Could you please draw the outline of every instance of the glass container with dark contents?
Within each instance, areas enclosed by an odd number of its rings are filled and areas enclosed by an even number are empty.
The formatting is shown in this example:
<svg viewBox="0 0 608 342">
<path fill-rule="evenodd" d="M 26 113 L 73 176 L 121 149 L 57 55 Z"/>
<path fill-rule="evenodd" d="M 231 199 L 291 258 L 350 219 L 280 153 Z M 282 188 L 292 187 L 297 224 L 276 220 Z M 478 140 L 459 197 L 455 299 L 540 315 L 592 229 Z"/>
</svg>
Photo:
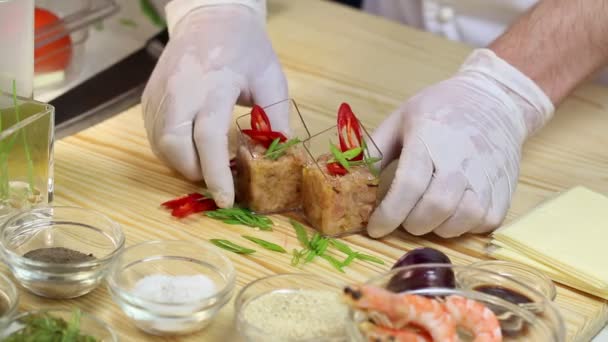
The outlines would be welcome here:
<svg viewBox="0 0 608 342">
<path fill-rule="evenodd" d="M 469 266 L 458 266 L 447 264 L 422 264 L 397 268 L 369 280 L 367 284 L 388 289 L 390 284 L 390 288 L 395 289 L 398 281 L 405 285 L 399 288 L 400 292 L 391 291 L 402 294 L 415 294 L 445 302 L 447 297 L 454 295 L 474 300 L 492 311 L 498 320 L 504 341 L 511 341 L 560 342 L 565 341 L 565 328 L 563 320 L 553 303 L 537 291 L 516 280 L 506 277 L 494 272 Z M 365 332 L 362 328 L 366 322 L 372 321 L 383 322 L 378 317 L 358 310 L 351 310 L 350 314 L 349 333 L 354 341 L 362 341 L 366 340 Z M 543 315 L 537 313 L 524 306 L 515 304 L 507 299 L 525 301 L 529 298 Z M 510 297 L 504 298 L 495 295 L 496 287 L 514 290 Z M 483 284 L 490 286 L 479 291 L 469 286 L 476 279 L 483 279 Z M 473 337 L 463 329 L 458 329 L 458 334 L 461 341 L 472 341 Z M 407 278 L 424 276 L 423 281 L 415 281 Z M 420 286 L 426 279 L 432 280 L 427 287 Z M 407 289 L 412 284 L 416 284 L 415 289 Z M 428 275 L 434 270 L 438 276 Z"/>
<path fill-rule="evenodd" d="M 0 228 L 0 250 L 14 276 L 21 285 L 36 295 L 51 298 L 75 298 L 88 293 L 97 287 L 105 277 L 112 262 L 124 246 L 124 236 L 119 225 L 101 213 L 88 209 L 69 207 L 45 206 L 25 210 L 9 218 Z"/>
</svg>

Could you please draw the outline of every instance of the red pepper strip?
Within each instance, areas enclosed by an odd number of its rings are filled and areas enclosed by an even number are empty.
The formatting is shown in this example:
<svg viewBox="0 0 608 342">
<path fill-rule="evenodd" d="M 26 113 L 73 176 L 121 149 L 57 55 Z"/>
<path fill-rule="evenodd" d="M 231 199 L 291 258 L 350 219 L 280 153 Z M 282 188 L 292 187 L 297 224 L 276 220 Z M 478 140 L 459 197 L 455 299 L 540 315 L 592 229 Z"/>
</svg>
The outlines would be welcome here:
<svg viewBox="0 0 608 342">
<path fill-rule="evenodd" d="M 207 211 L 214 210 L 218 208 L 213 200 L 205 198 L 204 199 L 187 202 L 182 205 L 178 207 L 173 209 L 171 214 L 175 217 L 182 218 L 192 214 Z"/>
<path fill-rule="evenodd" d="M 342 103 L 339 109 L 337 124 L 339 135 L 340 148 L 342 152 L 358 147 L 362 147 L 361 140 L 361 128 L 358 120 L 347 103 Z M 350 160 L 361 160 L 363 157 L 363 151 L 362 153 Z"/>
<path fill-rule="evenodd" d="M 272 131 L 271 125 L 268 117 L 263 108 L 255 104 L 252 109 L 251 116 L 251 126 L 252 130 L 260 132 L 268 132 Z"/>
<path fill-rule="evenodd" d="M 163 206 L 170 209 L 174 209 L 179 207 L 187 203 L 195 201 L 203 198 L 205 197 L 201 194 L 197 193 L 192 193 L 185 196 L 172 200 L 162 203 Z"/>
<path fill-rule="evenodd" d="M 346 169 L 343 166 L 336 162 L 332 162 L 334 163 L 329 163 L 326 165 L 327 167 L 328 172 L 332 175 L 345 175 L 348 173 Z"/>
<path fill-rule="evenodd" d="M 254 140 L 258 142 L 268 148 L 273 141 L 279 137 L 281 143 L 287 141 L 287 137 L 280 132 L 276 132 L 272 131 L 262 132 L 249 129 L 243 129 L 242 133 L 247 135 Z"/>
</svg>

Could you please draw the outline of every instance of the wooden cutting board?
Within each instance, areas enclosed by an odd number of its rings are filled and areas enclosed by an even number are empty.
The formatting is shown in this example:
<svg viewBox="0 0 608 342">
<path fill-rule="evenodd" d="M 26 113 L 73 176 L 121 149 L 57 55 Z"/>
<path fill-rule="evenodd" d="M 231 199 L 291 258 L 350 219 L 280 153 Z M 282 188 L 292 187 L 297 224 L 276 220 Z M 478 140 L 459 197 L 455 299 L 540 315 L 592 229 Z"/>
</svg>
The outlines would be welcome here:
<svg viewBox="0 0 608 342">
<path fill-rule="evenodd" d="M 332 121 L 340 101 L 349 101 L 368 127 L 374 127 L 402 101 L 423 87 L 446 77 L 455 71 L 470 49 L 462 45 L 325 2 L 323 1 L 270 1 L 268 31 L 290 81 L 290 93 L 309 120 L 321 124 Z M 109 215 L 123 225 L 128 245 L 152 239 L 199 239 L 222 238 L 236 240 L 242 233 L 251 233 L 250 228 L 226 225 L 198 216 L 177 221 L 158 205 L 162 202 L 188 192 L 200 190 L 199 185 L 189 183 L 158 161 L 150 151 L 143 127 L 141 108 L 137 106 L 97 126 L 57 142 L 55 152 L 56 200 L 58 204 L 95 208 Z M 526 145 L 520 182 L 507 220 L 521 215 L 555 192 L 579 184 L 608 194 L 608 154 L 604 152 L 608 142 L 608 90 L 593 85 L 579 90 L 564 103 L 550 125 Z M 373 240 L 357 235 L 345 239 L 361 251 L 383 257 L 386 266 L 358 262 L 344 274 L 337 273 L 327 263 L 319 261 L 299 269 L 290 266 L 290 257 L 262 251 L 255 256 L 228 255 L 236 265 L 238 288 L 257 278 L 271 274 L 303 271 L 353 282 L 362 281 L 385 270 L 406 251 L 419 246 L 428 246 L 444 250 L 456 264 L 467 264 L 485 257 L 483 250 L 488 238 L 470 236 L 447 241 L 432 237 L 416 238 L 399 231 L 382 240 Z M 112 301 L 104 287 L 84 297 L 69 301 L 55 301 L 38 298 L 22 292 L 21 310 L 48 307 L 79 307 L 100 317 L 117 329 L 123 341 L 235 341 L 232 303 L 226 306 L 208 329 L 198 334 L 181 338 L 157 338 L 139 333 Z M 589 341 L 608 321 L 608 308 L 603 301 L 560 286 L 556 301 L 566 321 L 569 341 Z M 288 250 L 298 246 L 293 230 L 284 218 L 277 216 L 273 241 L 286 245 Z"/>
</svg>

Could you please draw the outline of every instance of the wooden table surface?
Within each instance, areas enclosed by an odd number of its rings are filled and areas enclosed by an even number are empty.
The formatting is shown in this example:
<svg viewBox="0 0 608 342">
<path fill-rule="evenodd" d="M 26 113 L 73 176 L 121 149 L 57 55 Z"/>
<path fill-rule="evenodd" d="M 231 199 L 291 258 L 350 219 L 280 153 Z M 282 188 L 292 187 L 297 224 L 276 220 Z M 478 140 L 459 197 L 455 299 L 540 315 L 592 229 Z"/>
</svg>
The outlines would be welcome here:
<svg viewBox="0 0 608 342">
<path fill-rule="evenodd" d="M 401 102 L 423 87 L 452 74 L 469 51 L 468 47 L 326 2 L 325 1 L 269 1 L 268 31 L 289 79 L 291 96 L 296 100 L 309 121 L 320 125 L 332 121 L 340 101 L 349 101 L 366 125 L 374 127 Z M 139 106 L 97 126 L 57 142 L 55 152 L 56 203 L 94 208 L 107 214 L 123 225 L 128 245 L 152 239 L 197 239 L 224 238 L 235 240 L 243 233 L 252 233 L 251 228 L 226 225 L 198 216 L 177 221 L 158 206 L 161 202 L 187 192 L 200 190 L 199 185 L 189 183 L 157 160 L 148 147 Z M 553 121 L 526 145 L 522 165 L 522 174 L 508 220 L 521 215 L 555 192 L 580 184 L 608 194 L 608 153 L 602 152 L 608 144 L 608 89 L 585 85 L 562 105 Z M 471 236 L 447 241 L 432 237 L 416 238 L 399 231 L 380 241 L 358 235 L 344 239 L 359 250 L 382 257 L 388 265 L 357 263 L 342 276 L 322 260 L 298 269 L 291 267 L 289 257 L 261 251 L 254 257 L 228 255 L 237 267 L 237 288 L 265 275 L 303 271 L 349 281 L 362 281 L 385 270 L 406 251 L 419 246 L 430 246 L 447 252 L 456 264 L 466 264 L 484 257 L 483 249 L 488 237 Z M 111 300 L 105 288 L 101 287 L 87 296 L 72 301 L 56 301 L 37 298 L 22 291 L 22 310 L 45 307 L 79 307 L 100 317 L 117 329 L 123 341 L 235 341 L 232 303 L 226 306 L 211 326 L 199 334 L 180 338 L 157 338 L 139 333 Z M 587 341 L 599 331 L 608 318 L 608 310 L 604 302 L 559 285 L 557 303 L 566 321 L 569 341 Z M 264 238 L 287 244 L 288 251 L 298 246 L 293 230 L 283 217 L 275 217 L 275 233 L 263 233 Z"/>
</svg>

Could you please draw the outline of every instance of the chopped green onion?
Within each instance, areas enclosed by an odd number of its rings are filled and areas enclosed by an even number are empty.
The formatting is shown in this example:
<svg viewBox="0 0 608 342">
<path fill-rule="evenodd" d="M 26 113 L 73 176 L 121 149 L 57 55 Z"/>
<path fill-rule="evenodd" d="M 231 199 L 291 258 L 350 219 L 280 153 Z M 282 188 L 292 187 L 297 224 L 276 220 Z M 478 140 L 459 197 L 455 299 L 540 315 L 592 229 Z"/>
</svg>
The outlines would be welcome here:
<svg viewBox="0 0 608 342">
<path fill-rule="evenodd" d="M 282 247 L 278 245 L 271 242 L 265 241 L 265 240 L 249 236 L 243 235 L 242 237 L 252 242 L 257 244 L 266 249 L 273 251 L 282 253 L 286 253 L 287 251 Z"/>
<path fill-rule="evenodd" d="M 218 247 L 239 254 L 250 254 L 255 253 L 255 250 L 244 247 L 236 244 L 230 241 L 221 239 L 212 239 L 209 241 Z"/>
<path fill-rule="evenodd" d="M 368 261 L 371 262 L 379 264 L 384 265 L 384 261 L 377 257 L 360 253 L 356 253 L 355 257 L 360 260 Z"/>
</svg>

